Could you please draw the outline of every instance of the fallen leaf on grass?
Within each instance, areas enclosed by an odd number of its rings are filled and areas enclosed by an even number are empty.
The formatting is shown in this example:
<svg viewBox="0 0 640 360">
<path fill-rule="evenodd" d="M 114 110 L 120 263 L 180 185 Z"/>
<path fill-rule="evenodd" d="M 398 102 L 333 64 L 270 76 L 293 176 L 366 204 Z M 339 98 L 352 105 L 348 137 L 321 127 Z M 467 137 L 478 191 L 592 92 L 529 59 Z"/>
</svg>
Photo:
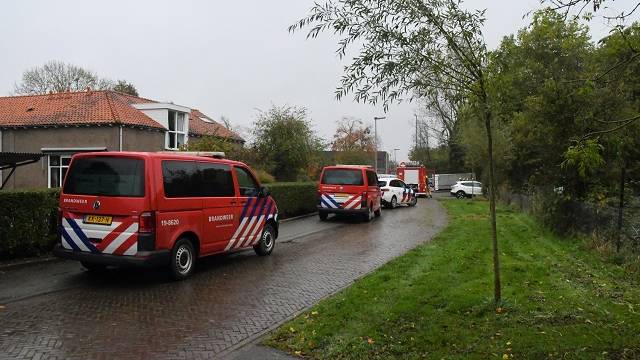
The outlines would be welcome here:
<svg viewBox="0 0 640 360">
<path fill-rule="evenodd" d="M 502 359 L 507 360 L 509 359 L 509 355 L 507 354 L 503 354 Z"/>
<path fill-rule="evenodd" d="M 295 333 L 295 329 L 292 327 L 290 327 L 289 330 L 291 333 Z"/>
<path fill-rule="evenodd" d="M 313 311 L 312 310 L 311 315 L 315 315 L 313 316 L 318 315 L 318 311 Z"/>
<path fill-rule="evenodd" d="M 367 342 L 370 344 L 376 343 L 375 342 L 373 339 L 369 338 L 367 338 Z"/>
</svg>

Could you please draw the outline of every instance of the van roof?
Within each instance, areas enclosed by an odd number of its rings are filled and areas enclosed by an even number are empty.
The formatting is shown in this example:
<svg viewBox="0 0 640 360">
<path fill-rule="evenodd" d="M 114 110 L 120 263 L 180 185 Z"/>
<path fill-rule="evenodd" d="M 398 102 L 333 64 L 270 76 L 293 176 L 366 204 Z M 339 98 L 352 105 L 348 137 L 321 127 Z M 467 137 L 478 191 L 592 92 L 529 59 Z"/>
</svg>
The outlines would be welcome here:
<svg viewBox="0 0 640 360">
<path fill-rule="evenodd" d="M 324 169 L 368 169 L 373 170 L 373 167 L 366 165 L 333 165 L 331 166 L 325 166 Z"/>
<path fill-rule="evenodd" d="M 124 152 L 116 151 L 104 151 L 100 152 L 91 152 L 79 153 L 73 156 L 83 157 L 96 156 L 134 157 L 153 158 L 157 158 L 175 160 L 208 160 L 212 162 L 234 165 L 247 165 L 242 162 L 233 160 L 214 158 L 210 156 L 200 156 L 188 154 L 181 154 L 178 152 L 174 153 L 170 152 L 134 152 L 122 151 Z"/>
</svg>

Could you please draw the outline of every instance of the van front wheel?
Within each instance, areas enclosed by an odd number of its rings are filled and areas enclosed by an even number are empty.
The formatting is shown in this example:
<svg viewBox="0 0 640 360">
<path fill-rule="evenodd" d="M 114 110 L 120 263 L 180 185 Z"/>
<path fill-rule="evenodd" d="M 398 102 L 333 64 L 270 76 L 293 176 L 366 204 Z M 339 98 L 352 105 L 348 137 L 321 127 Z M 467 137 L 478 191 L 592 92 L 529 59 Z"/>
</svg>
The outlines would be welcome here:
<svg viewBox="0 0 640 360">
<path fill-rule="evenodd" d="M 171 261 L 170 268 L 172 277 L 176 280 L 182 280 L 190 276 L 193 272 L 196 259 L 196 254 L 191 241 L 185 238 L 180 238 L 175 244 L 171 253 Z"/>
<path fill-rule="evenodd" d="M 275 243 L 275 232 L 273 227 L 271 224 L 267 224 L 264 228 L 262 235 L 258 243 L 254 246 L 254 250 L 258 256 L 263 256 L 270 255 L 274 247 Z"/>
</svg>

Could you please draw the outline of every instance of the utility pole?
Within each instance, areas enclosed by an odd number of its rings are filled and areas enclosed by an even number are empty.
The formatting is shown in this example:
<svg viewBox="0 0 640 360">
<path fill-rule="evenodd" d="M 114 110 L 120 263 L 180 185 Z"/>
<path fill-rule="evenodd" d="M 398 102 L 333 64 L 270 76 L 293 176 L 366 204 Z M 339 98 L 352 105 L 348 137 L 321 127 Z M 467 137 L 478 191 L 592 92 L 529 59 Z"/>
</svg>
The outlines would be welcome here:
<svg viewBox="0 0 640 360">
<path fill-rule="evenodd" d="M 414 114 L 415 118 L 415 148 L 417 154 L 418 144 L 418 118 L 417 114 Z"/>
<path fill-rule="evenodd" d="M 378 146 L 377 127 L 377 121 L 385 119 L 387 117 L 374 117 L 374 141 L 375 145 L 374 156 L 374 168 L 376 172 L 378 171 L 377 160 Z"/>
<path fill-rule="evenodd" d="M 428 126 L 425 126 L 426 134 L 426 142 L 427 160 L 430 165 L 431 158 L 430 157 L 430 152 L 429 135 L 429 130 Z"/>
</svg>

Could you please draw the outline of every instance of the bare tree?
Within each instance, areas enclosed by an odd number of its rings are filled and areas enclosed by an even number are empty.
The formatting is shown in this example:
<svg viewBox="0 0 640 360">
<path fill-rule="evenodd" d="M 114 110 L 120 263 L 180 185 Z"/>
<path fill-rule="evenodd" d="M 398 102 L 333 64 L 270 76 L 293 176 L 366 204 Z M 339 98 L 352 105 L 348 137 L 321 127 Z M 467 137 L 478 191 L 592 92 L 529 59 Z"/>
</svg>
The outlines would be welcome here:
<svg viewBox="0 0 640 360">
<path fill-rule="evenodd" d="M 95 73 L 72 64 L 55 61 L 50 61 L 41 66 L 35 67 L 24 72 L 22 76 L 22 80 L 19 84 L 15 84 L 15 93 L 20 94 L 44 94 L 52 92 L 77 91 L 83 90 L 89 87 L 93 89 L 111 89 L 114 85 L 113 81 L 107 79 L 99 78 Z"/>
<path fill-rule="evenodd" d="M 220 121 L 225 128 L 231 131 L 235 130 L 234 129 L 231 120 L 227 117 L 225 115 L 221 115 L 220 117 Z"/>
<path fill-rule="evenodd" d="M 116 84 L 111 88 L 115 91 L 134 96 L 138 96 L 139 94 L 137 90 L 133 84 L 128 82 L 125 80 L 118 80 Z"/>
<path fill-rule="evenodd" d="M 605 0 L 542 0 L 542 4 L 547 4 L 549 8 L 555 11 L 559 11 L 563 13 L 565 17 L 573 16 L 573 17 L 578 18 L 583 15 L 586 11 L 601 12 L 602 10 L 607 8 L 607 3 L 613 3 L 614 0 L 609 1 Z M 628 8 L 609 15 L 603 15 L 604 18 L 608 20 L 625 20 L 634 14 L 640 6 L 640 2 L 636 2 Z"/>
<path fill-rule="evenodd" d="M 332 150 L 345 152 L 354 151 L 371 152 L 375 151 L 375 142 L 369 128 L 365 127 L 362 121 L 359 119 L 351 117 L 344 117 L 338 122 L 338 126 L 334 135 L 332 145 L 331 143 Z"/>
</svg>

